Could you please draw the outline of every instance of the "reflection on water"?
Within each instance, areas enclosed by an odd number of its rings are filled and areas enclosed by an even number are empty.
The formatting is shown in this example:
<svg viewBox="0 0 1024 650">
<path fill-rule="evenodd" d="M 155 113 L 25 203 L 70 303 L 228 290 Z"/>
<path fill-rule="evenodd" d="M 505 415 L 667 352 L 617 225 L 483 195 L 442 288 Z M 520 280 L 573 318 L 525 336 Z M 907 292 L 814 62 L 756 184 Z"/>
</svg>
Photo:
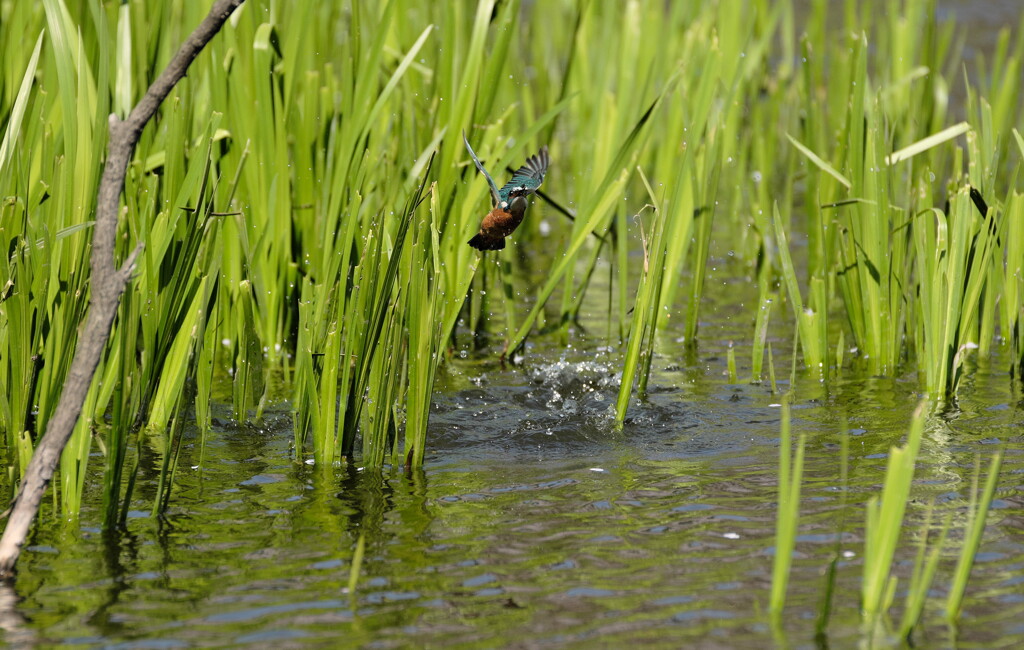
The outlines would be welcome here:
<svg viewBox="0 0 1024 650">
<path fill-rule="evenodd" d="M 3 630 L 3 640 L 12 647 L 30 647 L 38 643 L 38 637 L 35 629 L 29 625 L 29 621 L 21 610 L 20 599 L 12 585 L 5 582 L 0 581 L 0 630 Z"/>
<path fill-rule="evenodd" d="M 226 646 L 505 646 L 512 647 L 618 645 L 633 641 L 658 646 L 744 647 L 778 642 L 765 621 L 773 550 L 780 397 L 765 384 L 748 383 L 755 285 L 722 258 L 713 259 L 708 285 L 729 288 L 706 296 L 699 348 L 687 351 L 672 330 L 660 337 L 649 396 L 633 402 L 623 431 L 614 431 L 610 411 L 618 390 L 620 361 L 600 321 L 582 321 L 588 336 L 575 336 L 568 348 L 539 338 L 521 366 L 503 366 L 489 356 L 457 361 L 442 372 L 432 404 L 428 463 L 422 471 L 323 468 L 293 463 L 287 405 L 267 415 L 262 428 L 221 422 L 207 444 L 205 468 L 198 470 L 198 441 L 184 445 L 170 511 L 163 520 L 149 517 L 157 476 L 146 463 L 126 532 L 101 534 L 98 494 L 88 495 L 80 526 L 44 520 L 23 557 L 15 593 L 0 593 L 0 623 L 8 643 L 21 645 Z M 779 309 L 770 333 L 781 391 L 793 391 L 793 430 L 808 434 L 800 526 L 785 618 L 786 643 L 810 647 L 824 588 L 824 571 L 837 558 L 837 589 L 826 643 L 845 648 L 861 640 L 858 604 L 865 500 L 879 492 L 889 448 L 901 441 L 919 397 L 915 377 L 871 378 L 849 366 L 826 384 L 802 371 L 790 378 L 792 324 Z M 958 404 L 929 420 L 895 572 L 902 578 L 896 596 L 898 616 L 928 501 L 963 524 L 977 453 L 987 456 L 1006 443 L 1003 474 L 968 593 L 958 640 L 967 647 L 1024 643 L 1024 496 L 1024 402 L 997 359 L 979 365 Z M 957 528 L 941 565 L 918 642 L 928 646 L 953 644 L 940 610 L 963 536 Z M 361 534 L 367 539 L 361 577 L 354 595 L 347 591 L 353 551 Z M 844 491 L 839 479 L 839 450 L 844 427 L 850 433 L 850 483 Z M 742 383 L 730 384 L 725 370 L 728 345 L 734 344 Z M 594 301 L 605 301 L 607 288 L 594 285 Z"/>
<path fill-rule="evenodd" d="M 125 533 L 106 535 L 91 527 L 99 517 L 95 498 L 83 514 L 83 531 L 48 522 L 25 554 L 17 588 L 24 601 L 0 611 L 8 642 L 139 646 L 348 644 L 387 647 L 458 644 L 521 647 L 647 642 L 669 646 L 695 640 L 725 648 L 773 642 L 765 618 L 773 550 L 779 399 L 764 385 L 727 383 L 723 345 L 709 341 L 689 364 L 665 352 L 658 367 L 658 391 L 634 406 L 624 431 L 614 432 L 607 414 L 619 382 L 614 358 L 589 346 L 534 354 L 523 367 L 468 364 L 446 374 L 431 417 L 432 455 L 425 470 L 409 473 L 317 468 L 291 462 L 288 419 L 271 414 L 268 430 L 225 426 L 209 443 L 206 470 L 183 470 L 169 516 L 159 521 L 135 511 Z M 858 603 L 863 502 L 878 491 L 889 446 L 899 442 L 917 400 L 913 381 L 857 377 L 853 371 L 826 387 L 799 373 L 793 427 L 808 434 L 803 507 L 786 620 L 789 643 L 810 645 L 826 567 L 839 549 L 837 592 L 828 641 L 842 648 L 860 638 Z M 990 454 L 1001 442 L 1009 445 L 1001 486 L 972 581 L 959 640 L 968 646 L 1024 640 L 1024 599 L 1020 598 L 1024 546 L 1020 478 L 1023 474 L 1020 399 L 1001 372 L 982 370 L 956 411 L 932 420 L 922 449 L 915 500 L 908 510 L 908 531 L 921 522 L 928 499 L 963 518 L 976 453 Z M 838 483 L 839 432 L 845 420 L 851 435 L 851 483 L 846 494 Z M 362 575 L 355 595 L 346 592 L 353 550 L 359 535 L 367 537 Z M 942 645 L 952 642 L 933 602 L 922 639 Z M 933 596 L 944 596 L 961 536 L 958 532 L 942 566 Z M 912 567 L 914 534 L 908 534 L 896 568 L 904 583 Z"/>
<path fill-rule="evenodd" d="M 728 290 L 706 296 L 699 348 L 687 351 L 671 330 L 660 339 L 649 396 L 632 402 L 625 427 L 616 432 L 609 413 L 620 383 L 618 351 L 608 348 L 601 323 L 583 321 L 590 334 L 563 348 L 539 338 L 521 366 L 503 366 L 489 357 L 457 361 L 441 373 L 432 405 L 428 462 L 422 471 L 322 468 L 292 462 L 292 432 L 285 404 L 258 428 L 221 422 L 207 444 L 205 468 L 197 470 L 199 446 L 193 437 L 184 445 L 170 511 L 164 519 L 149 518 L 157 477 L 147 464 L 125 532 L 101 533 L 98 494 L 88 494 L 80 525 L 55 523 L 48 512 L 23 556 L 15 592 L 0 593 L 0 626 L 11 645 L 122 645 L 126 647 L 366 645 L 370 647 L 445 646 L 513 647 L 619 645 L 634 641 L 658 646 L 745 647 L 778 642 L 765 621 L 773 550 L 780 397 L 766 384 L 749 383 L 752 323 L 746 305 L 755 304 L 757 289 L 725 261 L 714 260 L 708 283 L 728 283 Z M 928 501 L 955 515 L 955 524 L 918 640 L 923 646 L 1014 646 L 1024 642 L 1024 489 L 1024 402 L 997 359 L 979 365 L 959 403 L 929 420 L 896 565 L 898 616 Z M 808 434 L 802 508 L 785 621 L 786 643 L 810 647 L 828 565 L 836 560 L 836 593 L 826 643 L 843 648 L 861 641 L 858 606 L 865 501 L 879 492 L 889 448 L 901 441 L 919 397 L 915 377 L 873 378 L 848 367 L 826 384 L 802 371 L 790 379 L 790 324 L 780 312 L 771 335 L 781 390 L 793 391 L 793 430 Z M 987 456 L 1007 444 L 1003 472 L 955 641 L 941 618 L 941 605 L 958 553 L 977 453 Z M 844 427 L 850 433 L 850 482 L 845 492 L 839 478 L 839 450 Z M 347 590 L 354 548 L 361 534 L 367 542 L 356 593 Z M 728 383 L 725 357 L 732 342 L 743 382 Z"/>
</svg>

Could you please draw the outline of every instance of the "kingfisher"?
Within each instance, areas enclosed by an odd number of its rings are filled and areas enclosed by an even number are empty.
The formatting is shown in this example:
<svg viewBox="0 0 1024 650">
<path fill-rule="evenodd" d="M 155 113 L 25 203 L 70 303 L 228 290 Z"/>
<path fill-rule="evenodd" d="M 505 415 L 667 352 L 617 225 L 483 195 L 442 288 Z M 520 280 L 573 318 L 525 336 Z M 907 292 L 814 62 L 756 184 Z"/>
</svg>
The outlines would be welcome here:
<svg viewBox="0 0 1024 650">
<path fill-rule="evenodd" d="M 478 233 L 468 241 L 469 245 L 480 251 L 505 249 L 505 240 L 522 222 L 528 203 L 527 197 L 535 192 L 541 185 L 549 164 L 548 150 L 546 146 L 541 147 L 538 153 L 527 158 L 526 163 L 513 173 L 512 179 L 499 190 L 494 181 L 477 157 L 463 131 L 465 145 L 478 170 L 483 174 L 489 185 L 492 201 L 492 209 L 483 219 Z"/>
</svg>

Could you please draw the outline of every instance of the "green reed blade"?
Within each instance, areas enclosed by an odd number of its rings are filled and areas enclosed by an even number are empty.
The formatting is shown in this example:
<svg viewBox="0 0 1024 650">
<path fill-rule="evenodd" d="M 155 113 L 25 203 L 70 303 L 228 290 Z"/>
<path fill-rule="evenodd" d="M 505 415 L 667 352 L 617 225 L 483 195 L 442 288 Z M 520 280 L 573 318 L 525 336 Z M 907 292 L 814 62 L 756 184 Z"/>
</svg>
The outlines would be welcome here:
<svg viewBox="0 0 1024 650">
<path fill-rule="evenodd" d="M 773 225 L 783 277 L 799 331 L 799 337 L 805 365 L 810 368 L 817 369 L 822 372 L 826 363 L 827 346 L 826 333 L 821 309 L 817 310 L 806 309 L 800 291 L 795 269 L 790 255 L 788 243 L 777 202 L 773 206 Z M 824 306 L 824 286 L 820 279 L 814 277 L 811 281 L 811 294 L 816 303 Z"/>
<path fill-rule="evenodd" d="M 782 398 L 781 409 L 776 527 L 769 611 L 773 626 L 780 626 L 785 601 L 799 520 L 799 508 L 806 439 L 805 433 L 800 435 L 796 447 L 795 454 L 791 457 L 790 408 L 790 398 L 788 394 Z"/>
<path fill-rule="evenodd" d="M 911 422 L 906 444 L 902 447 L 890 449 L 881 497 L 873 497 L 868 504 L 866 519 L 862 585 L 862 611 L 866 622 L 873 623 L 879 614 L 887 609 L 891 600 L 895 577 L 891 575 L 891 567 L 902 527 L 905 510 L 910 496 L 910 488 L 924 427 L 925 413 L 923 401 L 916 409 Z"/>
<path fill-rule="evenodd" d="M 758 301 L 759 305 L 756 316 L 752 346 L 751 369 L 752 376 L 751 381 L 757 383 L 761 382 L 765 347 L 767 340 L 767 335 L 772 305 L 776 297 L 775 294 L 762 295 Z"/>
<path fill-rule="evenodd" d="M 658 292 L 664 269 L 663 261 L 665 248 L 663 237 L 665 220 L 653 191 L 642 169 L 638 168 L 638 172 L 646 187 L 651 204 L 653 215 L 649 232 L 646 236 L 641 226 L 641 237 L 644 242 L 643 272 L 633 307 L 633 319 L 630 325 L 626 352 L 623 364 L 623 371 L 616 406 L 616 422 L 620 427 L 624 420 L 636 377 L 642 361 L 650 358 L 653 353 L 653 327 L 657 319 Z M 644 344 L 647 337 L 651 338 L 652 343 L 645 348 Z M 645 373 L 641 372 L 641 386 L 645 385 Z"/>
<path fill-rule="evenodd" d="M 806 157 L 817 167 L 831 176 L 848 189 L 852 189 L 852 182 L 848 179 L 839 171 L 811 150 L 790 135 L 786 134 L 787 139 Z"/>
<path fill-rule="evenodd" d="M 977 502 L 977 508 L 970 511 L 965 532 L 965 540 L 955 568 L 953 581 L 946 601 L 945 616 L 948 622 L 955 623 L 960 616 L 969 576 L 979 548 L 998 480 L 1002 462 L 1003 452 L 999 450 L 992 458 L 987 470 L 985 484 L 979 500 L 976 493 L 972 493 L 972 503 Z"/>
<path fill-rule="evenodd" d="M 11 159 L 14 155 L 15 145 L 21 133 L 23 121 L 39 60 L 40 53 L 43 42 L 43 32 L 37 39 L 27 66 L 15 100 L 10 108 L 2 142 L 0 142 L 0 182 L 5 179 Z"/>
<path fill-rule="evenodd" d="M 891 165 L 910 158 L 955 138 L 971 130 L 971 126 L 966 122 L 961 122 L 920 140 L 885 157 L 886 164 Z"/>
<path fill-rule="evenodd" d="M 122 4 L 118 9 L 118 15 L 115 50 L 116 54 L 115 77 L 113 104 L 113 112 L 123 119 L 127 117 L 134 105 L 134 98 L 132 82 L 132 40 L 131 7 L 127 4 Z"/>
<path fill-rule="evenodd" d="M 926 598 L 934 580 L 952 518 L 952 514 L 947 516 L 940 530 L 939 537 L 932 545 L 929 552 L 927 543 L 934 506 L 934 501 L 930 501 L 925 520 L 921 527 L 919 546 L 911 579 L 907 589 L 907 595 L 898 633 L 901 638 L 908 639 L 914 627 L 918 625 L 925 606 Z"/>
</svg>

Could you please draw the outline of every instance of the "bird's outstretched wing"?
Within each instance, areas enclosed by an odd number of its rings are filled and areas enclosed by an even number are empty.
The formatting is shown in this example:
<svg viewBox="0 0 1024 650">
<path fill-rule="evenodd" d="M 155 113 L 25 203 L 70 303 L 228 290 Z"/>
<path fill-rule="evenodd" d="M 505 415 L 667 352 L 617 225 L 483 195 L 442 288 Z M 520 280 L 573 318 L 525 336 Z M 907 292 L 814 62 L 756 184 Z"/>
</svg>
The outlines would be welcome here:
<svg viewBox="0 0 1024 650">
<path fill-rule="evenodd" d="M 465 146 L 476 166 L 486 179 L 490 189 L 492 200 L 492 207 L 497 207 L 501 201 L 498 189 L 493 179 L 481 163 L 470 145 L 466 136 L 465 131 L 463 131 L 463 135 Z"/>
<path fill-rule="evenodd" d="M 513 190 L 520 190 L 526 193 L 533 193 L 540 187 L 550 162 L 547 146 L 542 146 L 538 153 L 528 158 L 525 164 L 514 173 L 512 179 L 501 188 L 498 192 L 501 201 L 508 202 Z"/>
</svg>

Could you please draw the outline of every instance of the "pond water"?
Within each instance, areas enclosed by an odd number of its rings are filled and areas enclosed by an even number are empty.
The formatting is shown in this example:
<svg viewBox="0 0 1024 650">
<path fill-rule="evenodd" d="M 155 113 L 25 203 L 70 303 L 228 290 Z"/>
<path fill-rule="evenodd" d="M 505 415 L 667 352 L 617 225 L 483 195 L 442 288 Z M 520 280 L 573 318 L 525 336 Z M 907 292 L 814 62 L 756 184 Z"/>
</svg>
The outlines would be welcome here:
<svg viewBox="0 0 1024 650">
<path fill-rule="evenodd" d="M 698 350 L 686 350 L 674 329 L 660 337 L 649 397 L 633 403 L 624 430 L 615 432 L 609 416 L 619 385 L 620 352 L 608 346 L 604 320 L 595 316 L 560 345 L 555 337 L 534 340 L 521 365 L 504 367 L 487 354 L 455 360 L 441 371 L 432 410 L 426 467 L 419 471 L 320 468 L 294 462 L 287 404 L 272 407 L 260 427 L 235 425 L 223 407 L 200 470 L 194 431 L 183 449 L 170 511 L 164 519 L 150 518 L 157 468 L 145 463 L 126 532 L 101 533 L 98 492 L 88 492 L 80 522 L 56 522 L 49 506 L 21 558 L 15 589 L 0 587 L 0 627 L 11 646 L 160 648 L 244 646 L 311 647 L 619 647 L 631 642 L 653 647 L 852 646 L 861 641 L 859 601 L 865 501 L 879 492 L 889 448 L 901 442 L 921 395 L 912 373 L 893 379 L 867 376 L 848 367 L 824 384 L 802 371 L 790 385 L 792 319 L 787 305 L 774 309 L 771 332 L 779 389 L 748 380 L 756 287 L 723 251 L 713 251 Z M 897 564 L 897 619 L 914 558 L 916 535 L 930 499 L 956 519 L 916 641 L 925 647 L 1021 647 L 1024 643 L 1024 397 L 1005 372 L 1009 362 L 998 349 L 995 358 L 978 362 L 956 405 L 928 419 Z M 800 519 L 782 639 L 766 624 L 776 507 L 781 392 L 793 393 L 793 432 L 808 434 Z M 978 455 L 987 460 L 1004 444 L 1006 457 L 958 630 L 949 630 L 941 618 L 941 603 L 950 584 Z M 978 25 L 1013 23 L 1018 0 L 991 3 L 943 2 L 941 9 Z M 838 552 L 837 587 L 827 638 L 814 640 L 814 623 L 825 588 L 825 570 Z M 839 448 L 844 425 L 850 434 L 850 480 L 844 491 L 839 478 Z M 365 557 L 355 593 L 347 590 L 354 549 L 365 535 Z M 744 382 L 730 383 L 725 368 L 731 344 Z M 597 284 L 590 299 L 599 315 L 608 289 Z M 988 28 L 969 31 L 968 54 L 978 39 Z M 100 456 L 95 456 L 91 485 L 99 485 Z"/>
<path fill-rule="evenodd" d="M 628 641 L 657 646 L 743 647 L 774 642 L 766 617 L 774 538 L 780 395 L 765 384 L 729 383 L 726 371 L 727 346 L 734 341 L 740 375 L 749 377 L 750 308 L 757 291 L 724 257 L 712 259 L 699 352 L 687 352 L 671 330 L 662 339 L 649 399 L 633 403 L 625 429 L 616 433 L 608 416 L 618 388 L 619 353 L 605 348 L 600 318 L 565 346 L 541 338 L 519 367 L 502 367 L 490 356 L 456 360 L 439 376 L 430 429 L 431 447 L 423 471 L 318 468 L 292 461 L 292 434 L 286 406 L 270 412 L 261 428 L 231 425 L 226 410 L 206 450 L 206 468 L 193 470 L 199 447 L 185 445 L 170 513 L 163 520 L 149 518 L 157 468 L 145 468 L 127 533 L 101 534 L 98 495 L 87 498 L 80 527 L 45 519 L 22 558 L 16 590 L 22 601 L 0 618 L 10 642 L 41 645 L 134 647 L 245 646 L 487 647 L 618 646 Z M 837 590 L 827 643 L 846 648 L 860 638 L 858 602 L 865 500 L 878 493 L 889 448 L 901 441 L 919 397 L 915 378 L 878 379 L 848 371 L 824 385 L 801 371 L 789 385 L 790 352 L 783 310 L 777 308 L 779 338 L 772 338 L 780 391 L 793 390 L 793 430 L 808 437 L 800 526 L 785 621 L 786 643 L 813 647 L 814 619 L 824 591 L 824 571 L 838 550 Z M 930 498 L 962 524 L 977 453 L 987 459 L 1003 442 L 1008 446 L 999 488 L 971 582 L 957 641 L 966 647 L 1024 644 L 1024 416 L 1022 399 L 998 360 L 977 368 L 956 407 L 929 419 L 916 477 L 915 499 L 908 509 L 908 530 L 916 531 Z M 942 562 L 919 641 L 948 647 L 956 640 L 939 617 L 963 530 L 958 527 Z M 898 553 L 899 604 L 915 553 L 914 534 L 907 534 Z M 850 431 L 850 484 L 845 492 L 839 482 L 839 443 L 844 419 Z M 355 594 L 346 591 L 358 536 L 366 535 L 365 559 Z"/>
</svg>

